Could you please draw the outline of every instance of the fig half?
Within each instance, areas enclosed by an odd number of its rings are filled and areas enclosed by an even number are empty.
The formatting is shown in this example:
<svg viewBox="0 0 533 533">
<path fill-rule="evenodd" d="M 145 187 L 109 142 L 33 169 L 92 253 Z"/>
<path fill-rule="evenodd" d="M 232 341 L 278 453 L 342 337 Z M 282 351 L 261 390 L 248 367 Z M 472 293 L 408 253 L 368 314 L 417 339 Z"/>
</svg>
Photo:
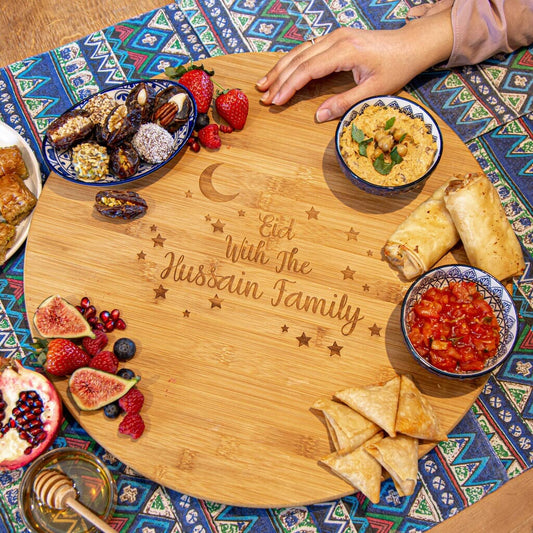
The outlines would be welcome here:
<svg viewBox="0 0 533 533">
<path fill-rule="evenodd" d="M 98 369 L 87 367 L 83 367 L 76 370 L 69 379 L 69 391 L 75 403 L 80 410 L 89 411 L 94 411 L 116 401 L 126 394 L 140 379 L 138 376 L 128 379 Z"/>
<path fill-rule="evenodd" d="M 66 338 L 70 339 L 79 338 L 87 336 L 92 338 L 96 337 L 91 327 L 84 317 L 77 308 L 59 295 L 54 295 L 47 298 L 40 304 L 35 313 L 33 319 L 33 323 L 39 336 L 43 338 Z"/>
</svg>

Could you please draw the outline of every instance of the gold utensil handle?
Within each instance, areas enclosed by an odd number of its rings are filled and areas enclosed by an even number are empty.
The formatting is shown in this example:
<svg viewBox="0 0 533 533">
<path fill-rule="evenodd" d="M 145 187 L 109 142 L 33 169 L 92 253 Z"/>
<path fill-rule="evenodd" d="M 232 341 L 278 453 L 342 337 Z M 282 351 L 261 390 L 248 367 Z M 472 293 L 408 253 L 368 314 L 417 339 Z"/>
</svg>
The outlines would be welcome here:
<svg viewBox="0 0 533 533">
<path fill-rule="evenodd" d="M 111 527 L 111 526 L 90 510 L 73 497 L 69 497 L 65 502 L 69 507 L 88 521 L 98 528 L 104 533 L 117 533 L 117 531 Z"/>
</svg>

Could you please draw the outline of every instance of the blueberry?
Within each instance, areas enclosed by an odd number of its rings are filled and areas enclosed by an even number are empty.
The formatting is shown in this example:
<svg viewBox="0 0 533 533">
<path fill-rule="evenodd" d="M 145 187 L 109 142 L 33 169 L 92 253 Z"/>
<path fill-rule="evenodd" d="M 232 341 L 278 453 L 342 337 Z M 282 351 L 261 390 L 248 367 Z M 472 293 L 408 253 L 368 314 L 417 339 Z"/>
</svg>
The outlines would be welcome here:
<svg viewBox="0 0 533 533">
<path fill-rule="evenodd" d="M 197 115 L 197 117 L 194 128 L 197 132 L 198 131 L 209 124 L 210 122 L 209 116 L 205 113 L 201 113 Z"/>
<path fill-rule="evenodd" d="M 126 379 L 131 379 L 135 378 L 135 373 L 131 370 L 127 368 L 123 368 L 119 370 L 118 369 L 117 374 L 118 376 L 123 378 Z"/>
<path fill-rule="evenodd" d="M 136 345 L 131 339 L 127 338 L 120 338 L 114 343 L 113 350 L 114 353 L 120 361 L 127 361 L 134 357 L 136 350 Z"/>
<path fill-rule="evenodd" d="M 119 416 L 122 411 L 118 403 L 118 401 L 117 401 L 104 406 L 104 414 L 107 418 L 111 419 L 115 419 Z"/>
</svg>

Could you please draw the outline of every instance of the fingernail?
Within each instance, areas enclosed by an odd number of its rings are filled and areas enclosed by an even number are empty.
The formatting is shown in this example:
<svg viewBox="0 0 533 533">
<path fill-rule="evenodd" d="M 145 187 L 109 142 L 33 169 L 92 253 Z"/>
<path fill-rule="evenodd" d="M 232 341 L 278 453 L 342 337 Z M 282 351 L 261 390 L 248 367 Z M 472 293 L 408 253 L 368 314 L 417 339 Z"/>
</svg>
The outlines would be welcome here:
<svg viewBox="0 0 533 533">
<path fill-rule="evenodd" d="M 316 119 L 318 123 L 324 122 L 330 120 L 332 115 L 330 110 L 326 108 L 322 108 L 324 109 L 318 109 L 316 115 Z"/>
<path fill-rule="evenodd" d="M 269 95 L 269 91 L 267 91 L 261 96 L 260 100 L 261 102 L 265 102 L 268 99 Z"/>
<path fill-rule="evenodd" d="M 267 80 L 266 76 L 262 78 L 256 83 L 257 86 L 261 86 L 265 84 Z"/>
</svg>

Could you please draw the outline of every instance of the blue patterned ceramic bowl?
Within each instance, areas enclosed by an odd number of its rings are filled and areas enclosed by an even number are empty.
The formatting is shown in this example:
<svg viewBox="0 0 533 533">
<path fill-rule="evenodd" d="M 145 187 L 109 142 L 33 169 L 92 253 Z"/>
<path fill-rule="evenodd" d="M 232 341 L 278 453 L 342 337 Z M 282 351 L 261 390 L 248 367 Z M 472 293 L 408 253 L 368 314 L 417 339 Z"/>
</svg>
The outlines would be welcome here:
<svg viewBox="0 0 533 533">
<path fill-rule="evenodd" d="M 439 375 L 457 379 L 477 378 L 491 372 L 505 361 L 511 353 L 517 339 L 518 321 L 517 313 L 511 296 L 504 286 L 495 278 L 486 272 L 468 265 L 445 265 L 431 270 L 420 277 L 411 285 L 404 298 L 401 311 L 401 324 L 403 336 L 407 346 L 413 356 L 421 366 Z M 496 355 L 486 361 L 484 368 L 478 371 L 464 372 L 450 372 L 435 367 L 416 351 L 408 336 L 408 320 L 413 311 L 413 307 L 421 298 L 424 293 L 431 287 L 440 288 L 446 287 L 451 281 L 471 281 L 475 283 L 478 290 L 493 309 L 500 328 L 500 342 Z"/>
<path fill-rule="evenodd" d="M 342 170 L 348 179 L 355 185 L 364 191 L 373 194 L 383 196 L 392 196 L 421 188 L 439 162 L 442 152 L 442 135 L 437 123 L 427 111 L 413 101 L 397 96 L 377 96 L 360 101 L 347 111 L 338 123 L 336 131 L 335 142 L 337 159 Z M 340 141 L 343 131 L 355 118 L 363 113 L 370 106 L 379 106 L 392 108 L 412 118 L 418 118 L 423 121 L 429 134 L 432 136 L 437 148 L 433 160 L 426 172 L 415 180 L 401 185 L 379 185 L 371 182 L 354 172 L 347 164 L 341 150 Z"/>
<path fill-rule="evenodd" d="M 157 164 L 151 164 L 141 161 L 137 173 L 125 179 L 121 179 L 110 173 L 100 181 L 86 181 L 78 179 L 73 167 L 70 150 L 57 149 L 50 144 L 47 136 L 45 136 L 42 148 L 45 160 L 52 171 L 64 178 L 75 183 L 92 186 L 107 186 L 121 184 L 137 180 L 153 172 L 168 163 L 186 144 L 193 131 L 197 115 L 197 111 L 194 99 L 188 89 L 174 81 L 162 79 L 143 80 L 145 84 L 151 85 L 156 92 L 170 86 L 178 86 L 188 92 L 192 105 L 188 120 L 182 127 L 173 134 L 174 140 L 174 150 L 167 159 Z M 141 82 L 129 82 L 97 93 L 81 101 L 65 111 L 82 108 L 86 105 L 89 100 L 98 94 L 105 93 L 112 97 L 119 103 L 123 103 L 132 89 Z"/>
</svg>

